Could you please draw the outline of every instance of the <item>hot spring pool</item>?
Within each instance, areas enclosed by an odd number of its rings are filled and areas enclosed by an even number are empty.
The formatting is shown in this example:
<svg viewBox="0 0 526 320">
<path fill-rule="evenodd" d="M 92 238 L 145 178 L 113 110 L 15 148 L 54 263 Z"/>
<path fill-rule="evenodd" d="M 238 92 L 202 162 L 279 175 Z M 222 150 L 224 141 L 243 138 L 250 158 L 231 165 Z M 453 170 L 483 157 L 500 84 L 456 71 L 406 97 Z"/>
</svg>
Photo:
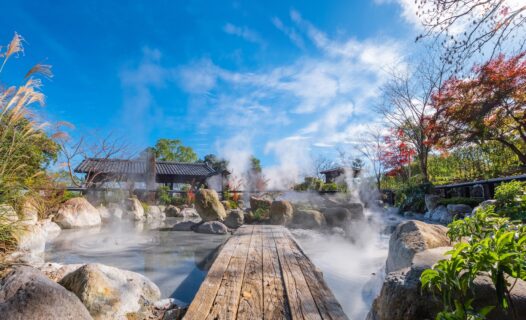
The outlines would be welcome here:
<svg viewBox="0 0 526 320">
<path fill-rule="evenodd" d="M 190 304 L 204 278 L 218 248 L 229 236 L 212 235 L 189 232 L 155 230 L 160 225 L 150 226 L 145 223 L 136 223 L 124 220 L 113 224 L 107 224 L 97 228 L 87 229 L 65 230 L 55 239 L 46 245 L 45 260 L 66 264 L 81 263 L 100 263 L 140 273 L 147 277 L 159 286 L 163 298 L 171 297 Z M 376 229 L 364 228 L 357 242 L 353 243 L 339 235 L 307 230 L 292 230 L 293 235 L 314 263 L 323 273 L 325 279 L 346 313 L 352 319 L 365 319 L 373 299 L 380 289 L 383 275 L 381 270 L 384 265 L 387 254 L 388 236 L 382 235 Z M 174 218 L 169 218 L 163 223 L 169 227 L 178 221 Z"/>
<path fill-rule="evenodd" d="M 163 298 L 170 297 L 177 299 L 185 303 L 190 303 L 205 277 L 215 250 L 226 240 L 228 236 L 201 234 L 190 232 L 181 232 L 152 230 L 160 225 L 151 226 L 146 223 L 136 223 L 124 220 L 111 224 L 106 224 L 98 228 L 62 230 L 61 234 L 54 240 L 46 244 L 45 260 L 64 264 L 85 263 L 100 263 L 143 274 L 155 283 L 160 289 Z M 175 224 L 177 220 L 169 217 L 163 224 L 169 226 Z"/>
</svg>

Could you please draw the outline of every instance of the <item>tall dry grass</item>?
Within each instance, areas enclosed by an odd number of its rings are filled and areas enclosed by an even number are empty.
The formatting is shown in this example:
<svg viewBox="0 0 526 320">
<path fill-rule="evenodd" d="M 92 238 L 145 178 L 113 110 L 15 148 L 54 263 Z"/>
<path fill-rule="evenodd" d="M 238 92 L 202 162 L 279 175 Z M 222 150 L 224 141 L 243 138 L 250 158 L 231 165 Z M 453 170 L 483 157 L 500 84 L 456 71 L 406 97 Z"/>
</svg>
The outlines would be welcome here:
<svg viewBox="0 0 526 320">
<path fill-rule="evenodd" d="M 1 61 L 0 68 L 0 203 L 15 204 L 23 195 L 22 191 L 27 180 L 44 173 L 38 171 L 33 173 L 29 178 L 27 174 L 31 156 L 19 150 L 26 150 L 29 143 L 33 142 L 47 133 L 43 130 L 48 124 L 38 122 L 35 116 L 31 111 L 30 106 L 37 104 L 43 105 L 45 101 L 44 95 L 40 90 L 42 84 L 41 77 L 51 77 L 51 66 L 42 64 L 37 64 L 25 75 L 21 84 L 9 86 L 4 84 L 2 80 L 2 74 L 9 60 L 23 53 L 23 38 L 17 32 L 8 45 L 0 48 L 0 57 Z M 16 245 L 15 231 L 18 225 L 9 221 L 5 212 L 0 211 L 0 253 L 6 253 Z"/>
</svg>

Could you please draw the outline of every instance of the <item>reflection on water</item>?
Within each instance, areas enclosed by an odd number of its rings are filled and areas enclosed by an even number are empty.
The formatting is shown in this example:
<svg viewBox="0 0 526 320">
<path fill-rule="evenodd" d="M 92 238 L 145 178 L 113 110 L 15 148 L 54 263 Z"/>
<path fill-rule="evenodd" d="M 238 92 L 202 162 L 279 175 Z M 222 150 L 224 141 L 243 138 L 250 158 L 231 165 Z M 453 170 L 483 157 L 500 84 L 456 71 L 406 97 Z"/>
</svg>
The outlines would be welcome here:
<svg viewBox="0 0 526 320">
<path fill-rule="evenodd" d="M 155 226 L 123 220 L 112 224 L 108 224 L 98 228 L 74 230 L 63 230 L 59 237 L 46 245 L 46 261 L 58 262 L 66 264 L 79 263 L 100 263 L 140 273 L 147 277 L 159 286 L 163 297 L 172 297 L 186 303 L 190 303 L 204 278 L 217 247 L 225 241 L 227 236 L 199 234 L 192 232 L 182 232 L 151 230 L 160 226 Z M 177 221 L 173 218 L 168 218 L 165 225 L 171 226 Z"/>
<path fill-rule="evenodd" d="M 362 235 L 353 243 L 349 239 L 337 234 L 326 234 L 310 230 L 293 230 L 292 233 L 305 252 L 313 262 L 322 272 L 325 280 L 346 314 L 351 319 L 365 319 L 373 300 L 380 291 L 383 279 L 383 275 L 388 246 L 389 236 L 381 233 L 378 229 L 368 224 L 361 226 Z"/>
</svg>

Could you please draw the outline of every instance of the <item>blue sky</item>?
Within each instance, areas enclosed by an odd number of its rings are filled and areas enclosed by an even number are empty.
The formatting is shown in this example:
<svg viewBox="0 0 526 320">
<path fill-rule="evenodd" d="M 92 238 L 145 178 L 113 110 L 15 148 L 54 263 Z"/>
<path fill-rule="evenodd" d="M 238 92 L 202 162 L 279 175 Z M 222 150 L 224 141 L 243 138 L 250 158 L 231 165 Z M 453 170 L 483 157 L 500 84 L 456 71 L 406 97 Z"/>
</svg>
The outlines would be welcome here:
<svg viewBox="0 0 526 320">
<path fill-rule="evenodd" d="M 41 62 L 53 65 L 54 78 L 45 82 L 46 106 L 41 112 L 52 121 L 67 121 L 77 126 L 72 135 L 104 135 L 110 132 L 123 136 L 138 148 L 154 144 L 158 138 L 178 138 L 195 149 L 201 157 L 209 152 L 225 156 L 237 167 L 242 167 L 247 154 L 256 154 L 273 175 L 297 173 L 297 165 L 307 165 L 312 154 L 325 153 L 334 156 L 336 147 L 347 149 L 358 134 L 378 117 L 371 108 L 378 96 L 378 89 L 386 78 L 386 68 L 403 63 L 408 53 L 415 50 L 414 39 L 418 32 L 408 17 L 407 0 L 343 1 L 282 1 L 126 1 L 80 1 L 3 1 L 0 10 L 5 13 L 0 21 L 0 40 L 6 44 L 16 31 L 25 38 L 25 56 L 10 62 L 5 71 L 5 79 L 13 81 L 34 63 Z"/>
</svg>

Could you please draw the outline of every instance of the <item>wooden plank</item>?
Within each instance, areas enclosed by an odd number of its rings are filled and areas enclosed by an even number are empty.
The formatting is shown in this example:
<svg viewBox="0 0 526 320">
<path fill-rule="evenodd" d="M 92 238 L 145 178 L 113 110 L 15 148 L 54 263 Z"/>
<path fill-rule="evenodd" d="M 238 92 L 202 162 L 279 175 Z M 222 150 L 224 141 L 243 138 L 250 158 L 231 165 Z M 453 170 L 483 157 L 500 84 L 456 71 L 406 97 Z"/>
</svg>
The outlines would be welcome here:
<svg viewBox="0 0 526 320">
<path fill-rule="evenodd" d="M 235 319 L 237 315 L 239 300 L 241 293 L 241 289 L 244 277 L 246 261 L 247 261 L 250 244 L 253 233 L 253 226 L 243 226 L 238 229 L 234 236 L 241 238 L 235 252 L 232 256 L 229 264 L 223 276 L 221 284 L 214 302 L 207 319 Z"/>
<path fill-rule="evenodd" d="M 252 235 L 245 270 L 237 315 L 237 319 L 261 319 L 263 314 L 263 255 L 261 227 L 257 227 Z"/>
<path fill-rule="evenodd" d="M 279 260 L 273 233 L 271 226 L 263 226 L 262 230 L 263 252 L 263 319 L 290 319 L 290 312 L 283 282 Z"/>
<path fill-rule="evenodd" d="M 298 262 L 309 287 L 312 296 L 318 308 L 320 314 L 323 319 L 344 320 L 348 319 L 340 305 L 324 280 L 322 274 L 315 266 L 312 262 L 306 255 L 298 244 L 291 235 L 289 235 L 290 239 L 289 245 L 291 253 L 295 256 Z M 286 233 L 290 233 L 287 229 Z"/>
<path fill-rule="evenodd" d="M 292 319 L 322 319 L 320 315 L 315 302 L 311 294 L 306 280 L 303 275 L 301 268 L 296 260 L 294 254 L 290 252 L 290 247 L 289 245 L 290 239 L 283 231 L 283 229 L 273 229 L 274 238 L 276 245 L 282 272 L 283 279 L 288 299 L 291 316 Z"/>
<path fill-rule="evenodd" d="M 238 236 L 232 236 L 227 240 L 210 269 L 204 281 L 201 285 L 185 316 L 185 319 L 192 320 L 200 320 L 205 319 L 209 312 L 215 299 L 216 294 L 219 289 L 224 274 L 232 256 L 234 253 L 242 237 Z M 253 230 L 242 229 L 240 234 Z"/>
</svg>

